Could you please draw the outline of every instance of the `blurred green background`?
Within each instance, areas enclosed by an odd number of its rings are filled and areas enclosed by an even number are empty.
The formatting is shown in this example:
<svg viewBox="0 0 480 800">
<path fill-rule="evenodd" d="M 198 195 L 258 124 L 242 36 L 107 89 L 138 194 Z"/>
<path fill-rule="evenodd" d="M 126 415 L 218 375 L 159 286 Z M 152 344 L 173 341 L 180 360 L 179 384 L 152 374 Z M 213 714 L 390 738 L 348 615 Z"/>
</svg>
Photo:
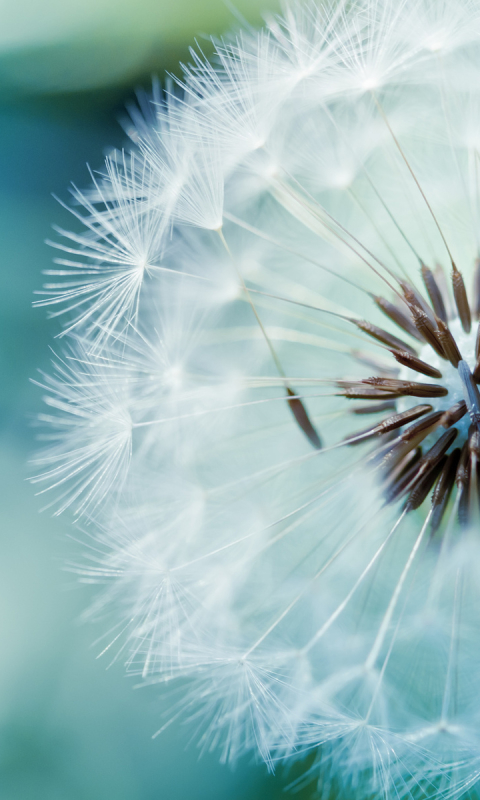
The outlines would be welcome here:
<svg viewBox="0 0 480 800">
<path fill-rule="evenodd" d="M 99 167 L 106 148 L 122 145 L 126 139 L 117 121 L 137 85 L 148 86 L 152 73 L 162 74 L 188 56 L 188 44 L 205 33 L 219 33 L 236 23 L 233 14 L 221 0 L 28 0 L 0 1 L 0 234 L 2 263 L 0 293 L 0 643 L 0 800 L 230 800 L 280 797 L 291 775 L 268 776 L 265 767 L 244 760 L 234 771 L 219 764 L 217 754 L 200 757 L 187 726 L 178 724 L 153 741 L 151 737 L 161 723 L 166 700 L 156 687 L 134 691 L 132 679 L 125 678 L 121 663 L 107 670 L 108 658 L 96 660 L 94 642 L 103 631 L 77 621 L 89 601 L 89 591 L 62 568 L 78 551 L 70 537 L 69 519 L 51 519 L 27 481 L 28 459 L 34 448 L 34 431 L 28 423 L 41 408 L 40 391 L 29 382 L 39 368 L 47 368 L 57 322 L 47 320 L 44 310 L 32 310 L 33 291 L 42 283 L 41 271 L 51 265 L 52 253 L 43 242 L 50 234 L 52 221 L 69 227 L 71 219 L 52 197 L 52 192 L 66 199 L 70 180 L 81 186 L 89 183 L 85 163 Z M 262 12 L 275 7 L 274 0 L 237 0 L 236 7 L 250 22 L 258 23 Z"/>
</svg>

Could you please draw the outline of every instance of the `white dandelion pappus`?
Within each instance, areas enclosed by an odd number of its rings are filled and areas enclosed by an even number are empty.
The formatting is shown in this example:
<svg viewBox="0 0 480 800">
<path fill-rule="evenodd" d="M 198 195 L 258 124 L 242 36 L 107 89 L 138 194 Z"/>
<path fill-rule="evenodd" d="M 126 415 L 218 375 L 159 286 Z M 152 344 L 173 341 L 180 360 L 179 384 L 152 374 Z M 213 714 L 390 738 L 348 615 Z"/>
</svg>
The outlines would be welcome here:
<svg viewBox="0 0 480 800">
<path fill-rule="evenodd" d="M 62 304 L 70 347 L 53 376 L 42 380 L 52 412 L 43 418 L 51 441 L 43 457 L 45 485 L 61 496 L 57 506 L 81 516 L 88 551 L 77 569 L 85 580 L 104 584 L 89 616 L 109 619 L 104 647 L 146 683 L 167 683 L 182 677 L 182 698 L 175 712 L 191 718 L 202 749 L 216 749 L 227 762 L 253 750 L 271 767 L 312 755 L 303 781 L 313 781 L 324 799 L 334 790 L 360 798 L 457 798 L 473 792 L 480 777 L 480 348 L 477 331 L 480 314 L 480 72 L 480 10 L 474 1 L 362 0 L 356 2 L 292 4 L 261 31 L 218 44 L 213 66 L 196 54 L 175 91 L 159 92 L 131 113 L 132 154 L 112 156 L 90 190 L 75 193 L 74 215 L 87 227 L 84 233 L 67 233 L 66 257 L 44 303 Z"/>
<path fill-rule="evenodd" d="M 128 160 L 123 156 L 106 159 L 106 171 L 102 185 L 94 176 L 95 193 L 86 194 L 74 187 L 72 193 L 76 202 L 84 207 L 88 214 L 82 215 L 75 209 L 70 209 L 85 226 L 86 232 L 78 234 L 57 228 L 57 232 L 70 241 L 71 245 L 50 242 L 54 247 L 83 260 L 57 259 L 55 263 L 64 268 L 51 270 L 47 274 L 60 278 L 69 277 L 69 282 L 49 283 L 38 293 L 49 296 L 36 302 L 36 306 L 61 305 L 61 310 L 51 312 L 51 316 L 68 315 L 68 321 L 62 335 L 81 328 L 100 340 L 114 336 L 129 322 L 136 319 L 139 296 L 145 273 L 160 267 L 155 262 L 161 257 L 163 239 L 159 233 L 156 217 L 147 211 L 152 202 L 148 193 L 156 190 L 156 175 L 147 175 L 148 165 L 144 162 L 137 168 L 134 154 Z"/>
<path fill-rule="evenodd" d="M 57 505 L 57 515 L 71 505 L 76 515 L 99 507 L 109 493 L 120 490 L 127 473 L 131 454 L 131 419 L 128 407 L 128 384 L 125 374 L 122 387 L 112 385 L 110 379 L 111 365 L 99 360 L 95 362 L 86 355 L 85 343 L 79 341 L 66 358 L 54 360 L 54 374 L 43 376 L 44 382 L 38 384 L 46 391 L 45 402 L 55 413 L 41 415 L 40 422 L 49 425 L 49 432 L 42 437 L 50 443 L 33 463 L 46 471 L 31 479 L 33 483 L 49 484 L 40 493 L 61 489 L 60 494 L 49 505 Z"/>
</svg>

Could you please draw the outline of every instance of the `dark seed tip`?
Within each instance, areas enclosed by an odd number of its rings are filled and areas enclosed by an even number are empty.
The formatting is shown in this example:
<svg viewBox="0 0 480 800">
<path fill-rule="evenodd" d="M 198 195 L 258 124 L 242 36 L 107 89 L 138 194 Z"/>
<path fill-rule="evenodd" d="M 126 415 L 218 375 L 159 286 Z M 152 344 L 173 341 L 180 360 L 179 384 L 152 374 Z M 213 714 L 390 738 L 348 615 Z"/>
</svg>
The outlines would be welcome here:
<svg viewBox="0 0 480 800">
<path fill-rule="evenodd" d="M 322 449 L 322 443 L 318 434 L 311 422 L 304 405 L 300 399 L 296 396 L 294 391 L 288 387 L 287 388 L 288 404 L 298 425 L 306 437 L 316 449 Z"/>
</svg>

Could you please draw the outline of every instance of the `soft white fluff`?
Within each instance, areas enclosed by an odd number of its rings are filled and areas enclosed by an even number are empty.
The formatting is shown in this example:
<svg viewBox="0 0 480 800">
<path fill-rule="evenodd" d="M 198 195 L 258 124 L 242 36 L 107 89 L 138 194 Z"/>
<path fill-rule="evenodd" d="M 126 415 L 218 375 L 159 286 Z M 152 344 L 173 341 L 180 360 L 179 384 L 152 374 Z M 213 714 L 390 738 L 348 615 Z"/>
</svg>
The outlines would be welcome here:
<svg viewBox="0 0 480 800">
<path fill-rule="evenodd" d="M 360 0 L 356 2 L 289 5 L 282 19 L 272 17 L 264 30 L 218 44 L 213 66 L 194 53 L 181 85 L 163 96 L 157 89 L 144 117 L 134 110 L 133 153 L 112 155 L 88 191 L 74 190 L 73 214 L 84 224 L 82 232 L 63 232 L 58 246 L 65 252 L 42 301 L 63 314 L 69 346 L 52 377 L 42 380 L 52 412 L 45 419 L 52 440 L 40 458 L 59 510 L 72 506 L 92 542 L 81 570 L 104 585 L 92 614 L 113 614 L 107 645 L 148 682 L 191 679 L 180 704 L 198 727 L 200 744 L 232 759 L 253 748 L 268 762 L 301 757 L 313 748 L 318 752 L 310 773 L 327 796 L 331 779 L 351 787 L 355 797 L 458 796 L 475 784 L 480 770 L 480 547 L 478 529 L 459 533 L 454 522 L 437 545 L 428 546 L 424 509 L 402 516 L 399 505 L 385 506 L 374 471 L 366 468 L 368 447 L 333 447 L 361 425 L 332 384 L 335 379 L 362 377 L 353 350 L 382 364 L 388 354 L 344 318 L 354 316 L 388 328 L 370 294 L 393 296 L 391 271 L 420 286 L 417 255 L 433 267 L 437 261 L 449 268 L 447 245 L 469 284 L 478 252 L 480 224 L 480 20 L 478 3 L 467 0 Z M 287 383 L 303 400 L 326 445 L 314 451 L 300 430 L 284 398 Z"/>
</svg>

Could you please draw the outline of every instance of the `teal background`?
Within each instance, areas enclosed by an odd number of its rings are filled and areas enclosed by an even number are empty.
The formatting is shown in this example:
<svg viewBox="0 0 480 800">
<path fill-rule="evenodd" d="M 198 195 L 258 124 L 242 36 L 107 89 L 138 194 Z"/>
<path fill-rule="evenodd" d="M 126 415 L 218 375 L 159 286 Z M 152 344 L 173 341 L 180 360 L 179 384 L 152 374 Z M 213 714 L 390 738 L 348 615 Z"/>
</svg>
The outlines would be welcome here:
<svg viewBox="0 0 480 800">
<path fill-rule="evenodd" d="M 78 621 L 94 589 L 78 586 L 74 577 L 63 566 L 79 553 L 67 518 L 52 519 L 48 512 L 40 513 L 42 502 L 28 482 L 28 460 L 35 448 L 33 421 L 41 406 L 41 391 L 29 382 L 40 368 L 48 369 L 50 347 L 59 324 L 48 320 L 43 309 L 32 310 L 33 291 L 42 284 L 41 270 L 50 267 L 53 253 L 43 242 L 50 235 L 52 222 L 69 227 L 71 219 L 52 197 L 53 192 L 66 200 L 70 180 L 81 186 L 89 182 L 85 162 L 99 167 L 106 147 L 123 145 L 125 137 L 117 121 L 124 100 L 132 98 L 134 84 L 148 85 L 149 74 L 143 69 L 94 90 L 65 93 L 38 91 L 38 86 L 16 86 L 0 52 L 0 497 L 0 800 L 236 800 L 280 797 L 291 775 L 268 776 L 265 767 L 244 760 L 234 769 L 219 764 L 217 753 L 200 757 L 187 724 L 175 724 L 154 741 L 151 736 L 163 722 L 168 699 L 156 686 L 134 691 L 134 680 L 125 677 L 121 662 L 107 669 L 109 658 L 95 659 L 102 646 L 94 644 L 104 630 Z M 38 50 L 30 48 L 13 53 L 19 64 L 23 58 L 27 73 L 34 73 Z M 50 52 L 42 44 L 42 64 L 49 60 L 53 75 L 59 43 Z M 172 55 L 170 49 L 164 59 L 159 51 L 154 65 L 160 74 Z M 177 46 L 176 56 L 185 56 L 185 45 Z"/>
</svg>

